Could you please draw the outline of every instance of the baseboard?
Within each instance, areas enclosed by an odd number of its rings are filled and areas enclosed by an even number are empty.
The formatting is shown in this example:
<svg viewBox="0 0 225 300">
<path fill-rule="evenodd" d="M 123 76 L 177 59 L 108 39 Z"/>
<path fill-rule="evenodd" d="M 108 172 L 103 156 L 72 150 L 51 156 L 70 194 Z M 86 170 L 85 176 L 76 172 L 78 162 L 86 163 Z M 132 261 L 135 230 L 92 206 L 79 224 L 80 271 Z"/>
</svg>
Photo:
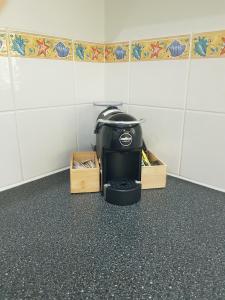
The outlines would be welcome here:
<svg viewBox="0 0 225 300">
<path fill-rule="evenodd" d="M 223 192 L 225 193 L 225 189 L 223 189 L 210 185 L 206 184 L 193 180 L 192 180 L 188 178 L 173 174 L 174 173 L 166 173 L 170 176 L 186 181 L 202 186 L 218 191 Z"/>
<path fill-rule="evenodd" d="M 53 175 L 55 174 L 69 169 L 69 165 L 68 167 L 65 167 L 48 173 L 35 177 L 31 178 L 27 180 L 22 181 L 18 183 L 11 185 L 9 185 L 5 187 L 0 188 L 0 192 L 3 191 L 13 188 L 17 187 L 30 182 L 46 177 L 51 176 L 49 175 Z"/>
</svg>

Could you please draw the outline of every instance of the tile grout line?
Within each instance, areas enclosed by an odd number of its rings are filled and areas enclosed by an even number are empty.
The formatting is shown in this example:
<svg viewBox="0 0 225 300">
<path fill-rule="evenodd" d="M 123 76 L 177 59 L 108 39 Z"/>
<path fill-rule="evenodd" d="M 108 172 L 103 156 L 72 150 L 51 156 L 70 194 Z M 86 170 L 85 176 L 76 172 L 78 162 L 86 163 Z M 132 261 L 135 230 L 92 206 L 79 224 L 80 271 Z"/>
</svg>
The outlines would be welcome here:
<svg viewBox="0 0 225 300">
<path fill-rule="evenodd" d="M 158 106 L 154 105 L 150 105 L 136 104 L 131 103 L 128 105 L 132 106 L 136 106 L 145 108 L 156 109 L 162 109 L 173 110 L 177 110 L 181 111 L 185 109 L 183 108 L 174 107 Z"/>
<path fill-rule="evenodd" d="M 193 109 L 188 109 L 187 107 L 186 111 L 189 112 L 202 113 L 209 114 L 224 115 L 225 115 L 225 110 L 224 112 L 214 111 L 201 110 Z"/>
<path fill-rule="evenodd" d="M 79 145 L 78 144 L 78 132 L 79 124 L 78 119 L 79 115 L 78 110 L 80 108 L 76 108 L 75 111 L 75 119 L 76 117 L 75 123 L 76 129 L 75 144 L 75 148 L 78 152 Z"/>
<path fill-rule="evenodd" d="M 86 102 L 82 103 L 77 103 L 65 105 L 59 105 L 47 106 L 43 106 L 28 108 L 6 110 L 0 111 L 0 114 L 2 114 L 14 112 L 20 112 L 33 111 L 44 110 L 53 109 L 62 108 L 73 107 L 85 105 L 91 105 L 94 103 L 90 102 Z"/>
<path fill-rule="evenodd" d="M 29 111 L 35 111 L 42 110 L 53 109 L 73 107 L 89 105 L 93 105 L 93 102 L 80 102 L 82 103 L 77 103 L 65 105 L 44 106 L 28 108 L 16 109 L 4 110 L 0 111 L 0 115 L 3 114 L 17 112 L 17 113 Z M 151 105 L 135 104 L 134 104 L 127 102 L 123 102 L 124 105 L 131 106 L 135 106 L 148 108 L 153 109 L 162 109 L 183 111 L 184 109 L 185 108 L 171 107 Z M 213 111 L 201 110 L 196 109 L 192 109 L 188 108 L 190 109 L 186 109 L 186 112 L 202 113 L 211 114 L 221 115 L 225 115 L 225 112 Z"/>
<path fill-rule="evenodd" d="M 191 59 L 192 49 L 192 42 L 193 34 L 191 31 L 190 36 L 190 41 L 189 58 L 188 62 L 186 79 L 184 96 L 185 100 L 183 112 L 182 126 L 181 129 L 182 129 L 180 145 L 179 154 L 179 159 L 178 172 L 179 177 L 181 172 L 182 157 L 184 145 L 184 137 L 186 121 L 187 108 L 187 104 L 189 93 L 189 88 L 190 74 L 192 58 Z"/>
<path fill-rule="evenodd" d="M 128 114 L 130 110 L 130 97 L 131 93 L 130 90 L 130 86 L 131 70 L 131 40 L 129 40 L 129 54 L 128 69 L 128 98 L 127 110 Z"/>
<path fill-rule="evenodd" d="M 76 150 L 78 151 L 79 146 L 78 143 L 78 117 L 79 113 L 78 112 L 79 108 L 79 104 L 77 102 L 78 97 L 77 96 L 77 79 L 76 81 L 77 73 L 77 66 L 75 61 L 73 61 L 73 66 L 74 82 L 74 90 L 75 104 L 74 109 L 75 107 L 75 123 L 76 129 L 75 133 L 76 131 L 75 142 Z M 73 47 L 73 57 L 74 59 L 74 55 L 75 49 L 74 51 L 74 46 Z M 74 45 L 74 42 L 73 44 Z"/>
<path fill-rule="evenodd" d="M 20 140 L 19 135 L 18 121 L 16 108 L 15 91 L 14 77 L 13 72 L 12 59 L 9 55 L 9 52 L 8 55 L 8 63 L 9 71 L 11 86 L 12 97 L 13 101 L 14 111 L 13 110 L 15 123 L 16 131 L 16 137 L 18 148 L 19 160 L 20 168 L 20 172 L 22 180 L 25 180 L 24 175 L 23 165 L 22 160 L 22 152 Z M 7 43 L 9 43 L 9 33 L 7 30 Z"/>
<path fill-rule="evenodd" d="M 77 122 L 76 120 L 77 131 L 76 138 L 77 150 L 78 152 L 80 148 L 79 143 L 79 119 L 80 121 L 79 114 L 79 105 L 78 108 L 76 110 L 76 116 Z"/>
<path fill-rule="evenodd" d="M 182 111 L 186 110 L 184 108 L 172 107 L 161 106 L 151 105 L 134 104 L 124 103 L 125 104 L 130 105 L 128 106 L 133 106 L 147 108 L 151 109 L 168 110 Z M 186 109 L 187 112 L 204 113 L 208 114 L 225 115 L 225 112 L 211 111 L 202 110 L 192 109 Z"/>
</svg>

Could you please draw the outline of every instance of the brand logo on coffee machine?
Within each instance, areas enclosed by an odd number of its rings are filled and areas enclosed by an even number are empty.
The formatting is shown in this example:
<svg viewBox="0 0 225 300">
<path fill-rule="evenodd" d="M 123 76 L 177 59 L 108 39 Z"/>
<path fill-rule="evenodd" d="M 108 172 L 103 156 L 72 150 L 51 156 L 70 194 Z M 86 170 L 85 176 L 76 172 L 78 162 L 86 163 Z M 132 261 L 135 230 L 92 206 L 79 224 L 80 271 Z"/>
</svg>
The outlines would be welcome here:
<svg viewBox="0 0 225 300">
<path fill-rule="evenodd" d="M 132 142 L 132 136 L 127 132 L 123 133 L 120 137 L 119 140 L 122 146 L 130 146 Z"/>
</svg>

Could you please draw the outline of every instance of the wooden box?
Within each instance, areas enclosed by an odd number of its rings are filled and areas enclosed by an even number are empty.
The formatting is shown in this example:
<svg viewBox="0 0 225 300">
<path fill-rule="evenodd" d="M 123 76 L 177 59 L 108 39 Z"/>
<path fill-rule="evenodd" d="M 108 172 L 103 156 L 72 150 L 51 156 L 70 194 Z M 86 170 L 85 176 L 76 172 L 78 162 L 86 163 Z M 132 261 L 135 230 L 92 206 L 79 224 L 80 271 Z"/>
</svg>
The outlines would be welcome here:
<svg viewBox="0 0 225 300">
<path fill-rule="evenodd" d="M 100 190 L 100 173 L 98 160 L 95 152 L 74 152 L 72 155 L 71 159 L 70 168 L 70 181 L 71 193 L 80 193 L 95 192 L 99 192 Z M 75 169 L 73 166 L 73 162 L 76 161 L 80 162 L 86 160 L 90 160 L 90 159 L 95 161 L 96 167 L 94 168 L 89 168 Z"/>
<path fill-rule="evenodd" d="M 167 166 L 153 154 L 149 151 L 146 152 L 148 153 L 146 153 L 150 161 L 151 162 L 158 161 L 159 163 L 159 165 L 146 166 L 142 166 L 142 180 L 141 178 L 142 185 L 142 189 L 147 189 L 162 188 L 166 186 L 166 174 Z"/>
</svg>

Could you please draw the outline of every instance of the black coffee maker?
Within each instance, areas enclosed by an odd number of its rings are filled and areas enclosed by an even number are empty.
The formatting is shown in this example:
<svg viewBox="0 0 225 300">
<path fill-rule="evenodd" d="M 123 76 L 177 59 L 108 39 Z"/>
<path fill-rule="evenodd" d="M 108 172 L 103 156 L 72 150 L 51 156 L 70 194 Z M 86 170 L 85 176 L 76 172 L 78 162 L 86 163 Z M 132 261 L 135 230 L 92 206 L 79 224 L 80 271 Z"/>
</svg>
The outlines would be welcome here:
<svg viewBox="0 0 225 300">
<path fill-rule="evenodd" d="M 100 113 L 97 119 L 95 131 L 96 137 L 96 151 L 100 163 L 101 179 L 101 187 L 105 200 L 113 204 L 122 205 L 127 205 L 135 203 L 139 201 L 141 197 L 141 172 L 142 150 L 142 146 L 143 142 L 142 137 L 142 130 L 140 125 L 141 121 L 136 120 L 134 117 L 121 111 L 116 107 L 110 106 Z"/>
</svg>

